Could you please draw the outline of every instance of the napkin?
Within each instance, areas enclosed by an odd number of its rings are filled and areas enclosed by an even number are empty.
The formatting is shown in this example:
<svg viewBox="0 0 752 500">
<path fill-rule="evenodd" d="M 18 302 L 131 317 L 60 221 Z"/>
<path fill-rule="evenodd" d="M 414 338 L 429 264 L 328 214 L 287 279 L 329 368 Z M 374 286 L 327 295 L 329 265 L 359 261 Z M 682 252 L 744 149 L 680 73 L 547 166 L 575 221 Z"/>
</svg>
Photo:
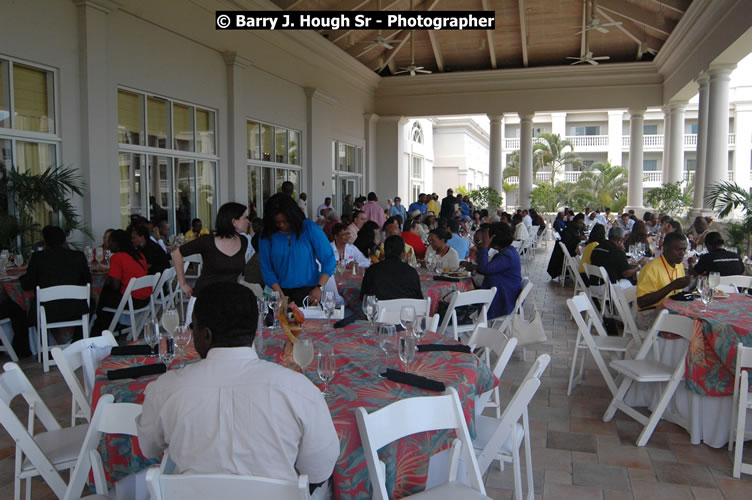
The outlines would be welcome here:
<svg viewBox="0 0 752 500">
<path fill-rule="evenodd" d="M 466 353 L 470 353 L 471 351 L 470 347 L 466 345 L 454 344 L 424 344 L 416 346 L 419 352 L 427 352 L 448 351 Z"/>
<path fill-rule="evenodd" d="M 107 376 L 109 380 L 115 380 L 133 378 L 137 378 L 142 376 L 166 373 L 167 369 L 166 365 L 163 363 L 156 363 L 154 364 L 150 364 L 131 367 L 127 368 L 107 371 Z"/>
<path fill-rule="evenodd" d="M 434 281 L 441 281 L 454 282 L 458 282 L 462 280 L 460 278 L 450 277 L 448 276 L 434 275 L 433 278 Z"/>
<path fill-rule="evenodd" d="M 111 350 L 110 355 L 115 356 L 147 356 L 151 354 L 152 350 L 150 346 L 146 345 L 128 345 L 124 346 L 114 346 Z"/>
<path fill-rule="evenodd" d="M 333 326 L 335 328 L 342 328 L 354 322 L 358 319 L 358 315 L 356 314 L 352 314 L 349 316 L 345 317 L 345 318 L 334 323 Z"/>
<path fill-rule="evenodd" d="M 417 375 L 408 373 L 393 369 L 387 368 L 386 372 L 381 375 L 392 381 L 409 385 L 430 391 L 443 392 L 446 388 L 445 384 L 441 382 Z"/>
</svg>

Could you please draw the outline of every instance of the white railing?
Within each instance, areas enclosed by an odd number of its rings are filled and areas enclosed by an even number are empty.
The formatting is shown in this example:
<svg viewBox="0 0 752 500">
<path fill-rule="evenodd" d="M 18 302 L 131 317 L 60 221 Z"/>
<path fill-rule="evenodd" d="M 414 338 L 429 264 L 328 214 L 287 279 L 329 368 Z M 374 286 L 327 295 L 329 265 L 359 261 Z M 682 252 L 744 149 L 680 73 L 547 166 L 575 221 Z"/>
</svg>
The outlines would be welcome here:
<svg viewBox="0 0 752 500">
<path fill-rule="evenodd" d="M 581 147 L 608 147 L 609 143 L 609 135 L 601 135 L 589 136 L 566 136 L 565 138 L 570 141 L 575 149 Z"/>
<path fill-rule="evenodd" d="M 566 171 L 565 173 L 564 171 L 565 177 L 565 181 L 569 183 L 574 183 L 578 182 L 581 172 L 579 171 Z"/>
<path fill-rule="evenodd" d="M 628 148 L 630 145 L 630 136 L 622 136 L 622 147 L 624 148 Z"/>
<path fill-rule="evenodd" d="M 658 187 L 662 185 L 662 171 L 643 171 L 643 183 L 648 187 Z M 565 171 L 563 181 L 570 183 L 577 183 L 582 173 L 581 171 Z M 550 181 L 551 176 L 551 172 L 537 172 L 535 180 L 541 182 Z M 684 180 L 689 183 L 693 181 L 695 176 L 695 171 L 684 172 Z M 505 182 L 514 185 L 519 185 L 519 177 L 514 176 L 506 179 Z M 734 171 L 728 171 L 728 180 L 733 183 L 735 179 Z M 557 178 L 561 182 L 561 173 Z M 752 169 L 749 174 L 752 179 Z"/>
<path fill-rule="evenodd" d="M 544 172 L 536 172 L 536 176 L 535 180 L 538 181 L 550 181 L 551 177 L 551 172 L 546 171 Z"/>
<path fill-rule="evenodd" d="M 519 183 L 519 177 L 515 176 L 513 176 L 508 178 L 504 181 L 506 182 L 513 185 L 518 185 Z"/>
<path fill-rule="evenodd" d="M 664 144 L 664 135 L 643 135 L 643 146 L 647 148 L 662 148 Z"/>
<path fill-rule="evenodd" d="M 697 142 L 697 134 L 684 134 L 684 140 L 683 145 L 686 146 L 695 146 L 696 148 Z"/>
<path fill-rule="evenodd" d="M 735 133 L 729 133 L 728 140 L 728 145 L 731 146 L 735 146 Z"/>
<path fill-rule="evenodd" d="M 662 180 L 662 171 L 643 171 L 643 182 L 646 183 L 656 184 L 660 185 Z"/>
<path fill-rule="evenodd" d="M 507 150 L 519 150 L 520 148 L 520 139 L 518 138 L 506 138 L 505 140 L 505 144 L 504 149 Z"/>
</svg>

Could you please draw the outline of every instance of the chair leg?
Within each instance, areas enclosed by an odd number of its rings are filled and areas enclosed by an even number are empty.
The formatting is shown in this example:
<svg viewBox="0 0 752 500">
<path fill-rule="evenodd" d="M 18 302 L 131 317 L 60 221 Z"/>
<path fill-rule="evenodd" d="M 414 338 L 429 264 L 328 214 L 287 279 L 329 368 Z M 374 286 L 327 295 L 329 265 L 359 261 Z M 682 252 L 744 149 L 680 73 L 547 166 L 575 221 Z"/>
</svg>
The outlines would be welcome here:
<svg viewBox="0 0 752 500">
<path fill-rule="evenodd" d="M 31 500 L 31 494 L 32 478 L 27 478 L 25 481 L 26 485 L 25 500 Z"/>
<path fill-rule="evenodd" d="M 617 402 L 622 401 L 625 395 L 630 387 L 632 383 L 632 379 L 625 378 L 618 390 L 616 394 L 613 398 L 603 417 L 603 422 L 610 422 L 613 418 L 617 410 Z"/>
<path fill-rule="evenodd" d="M 516 500 L 522 500 L 522 487 L 521 468 L 519 450 L 517 447 L 513 446 L 513 473 L 514 477 L 515 497 Z"/>
<path fill-rule="evenodd" d="M 530 431 L 528 413 L 526 408 L 523 413 L 523 426 L 525 434 L 524 437 L 526 460 L 527 490 L 527 500 L 534 500 L 534 485 L 532 461 L 531 450 Z"/>
<path fill-rule="evenodd" d="M 739 396 L 736 411 L 735 445 L 733 467 L 733 477 L 739 479 L 741 476 L 742 462 L 744 443 L 746 422 L 747 404 L 747 391 L 748 387 L 744 387 L 740 384 Z"/>
<path fill-rule="evenodd" d="M 570 396 L 573 389 L 576 384 L 574 382 L 577 360 L 581 335 L 578 330 L 572 361 L 572 366 L 570 370 L 570 374 L 568 386 L 567 395 Z"/>
<path fill-rule="evenodd" d="M 683 376 L 683 369 L 680 377 L 675 377 L 670 380 L 657 406 L 653 412 L 647 424 L 642 431 L 636 443 L 638 447 L 645 446 L 649 440 L 655 428 L 661 419 L 664 412 L 667 406 L 674 394 L 682 376 Z"/>
<path fill-rule="evenodd" d="M 49 349 L 48 332 L 45 327 L 44 329 L 39 329 L 42 345 L 42 354 L 43 370 L 45 373 L 49 372 L 49 365 L 50 367 L 49 358 Z"/>
</svg>

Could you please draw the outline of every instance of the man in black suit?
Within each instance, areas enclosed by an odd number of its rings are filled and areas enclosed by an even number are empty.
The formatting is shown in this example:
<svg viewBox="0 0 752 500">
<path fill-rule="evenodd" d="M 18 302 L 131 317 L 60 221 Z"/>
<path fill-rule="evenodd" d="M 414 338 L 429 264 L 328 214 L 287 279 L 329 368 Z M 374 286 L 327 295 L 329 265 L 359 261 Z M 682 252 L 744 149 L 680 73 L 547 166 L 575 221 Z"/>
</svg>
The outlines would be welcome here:
<svg viewBox="0 0 752 500">
<path fill-rule="evenodd" d="M 446 219 L 451 219 L 454 214 L 454 206 L 456 202 L 456 199 L 453 195 L 453 191 L 451 188 L 447 190 L 447 196 L 442 200 L 439 217 Z"/>
<path fill-rule="evenodd" d="M 162 249 L 160 245 L 154 242 L 150 237 L 149 229 L 146 225 L 140 224 L 131 228 L 131 239 L 133 246 L 143 253 L 147 262 L 148 273 L 151 274 L 161 273 L 170 266 L 170 262 L 168 254 Z"/>
<path fill-rule="evenodd" d="M 387 300 L 405 298 L 423 299 L 419 276 L 416 270 L 404 262 L 405 252 L 405 243 L 401 236 L 393 235 L 386 238 L 384 245 L 385 260 L 372 265 L 366 269 L 362 283 L 361 292 L 361 297 L 368 295 L 375 295 L 380 300 Z"/>
<path fill-rule="evenodd" d="M 45 226 L 42 231 L 45 249 L 32 254 L 26 274 L 20 277 L 20 282 L 24 290 L 36 290 L 37 285 L 41 288 L 64 285 L 74 285 L 81 286 L 91 283 L 92 278 L 84 252 L 68 249 L 65 232 L 61 228 L 54 226 Z M 58 322 L 78 319 L 90 309 L 84 300 L 67 299 L 45 302 L 44 306 L 48 322 Z M 32 324 L 36 324 L 36 305 L 29 309 L 29 319 Z M 80 328 L 78 328 L 75 337 L 80 337 Z"/>
</svg>

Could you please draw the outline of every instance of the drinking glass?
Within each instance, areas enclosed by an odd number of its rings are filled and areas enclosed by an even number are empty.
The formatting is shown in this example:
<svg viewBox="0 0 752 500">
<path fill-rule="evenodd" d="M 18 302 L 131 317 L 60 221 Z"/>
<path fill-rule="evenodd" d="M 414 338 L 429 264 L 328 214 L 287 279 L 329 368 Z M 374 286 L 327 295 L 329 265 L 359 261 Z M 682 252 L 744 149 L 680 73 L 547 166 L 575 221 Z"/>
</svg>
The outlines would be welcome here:
<svg viewBox="0 0 752 500">
<path fill-rule="evenodd" d="M 325 315 L 327 320 L 328 329 L 333 331 L 333 327 L 330 323 L 331 317 L 334 312 L 336 308 L 336 300 L 333 291 L 326 291 L 324 295 L 324 299 L 321 304 Z"/>
<path fill-rule="evenodd" d="M 106 250 L 104 255 L 105 259 L 105 263 L 108 267 L 109 266 L 112 253 L 110 250 Z"/>
<path fill-rule="evenodd" d="M 310 364 L 314 356 L 314 351 L 313 344 L 310 338 L 306 338 L 301 335 L 296 341 L 293 347 L 293 358 L 296 363 L 304 373 L 306 367 Z"/>
<path fill-rule="evenodd" d="M 410 305 L 402 306 L 400 313 L 400 322 L 402 326 L 406 331 L 407 335 L 412 335 L 412 329 L 416 314 L 414 307 Z"/>
<path fill-rule="evenodd" d="M 170 364 L 175 357 L 174 336 L 165 330 L 160 336 L 159 345 L 159 356 L 161 361 L 169 368 Z"/>
<path fill-rule="evenodd" d="M 707 313 L 707 307 L 708 303 L 712 300 L 712 289 L 709 284 L 708 279 L 702 276 L 698 281 L 697 286 L 700 292 L 700 298 L 704 306 L 702 311 Z"/>
<path fill-rule="evenodd" d="M 84 250 L 84 251 L 88 265 L 90 266 L 93 260 L 93 252 L 91 247 L 87 246 L 86 246 Z"/>
<path fill-rule="evenodd" d="M 159 341 L 159 328 L 157 324 L 151 322 L 147 322 L 144 326 L 144 339 L 146 343 L 150 346 L 151 350 L 150 357 L 156 357 L 155 348 Z"/>
<path fill-rule="evenodd" d="M 97 262 L 102 263 L 103 263 L 104 257 L 104 251 L 101 247 L 97 247 L 95 253 L 95 258 Z"/>
<path fill-rule="evenodd" d="M 386 324 L 381 324 L 378 328 L 378 344 L 385 355 L 385 361 L 383 366 L 379 367 L 377 373 L 378 375 L 387 368 L 387 365 L 389 356 L 395 352 L 397 339 L 396 338 L 396 329 L 394 325 Z"/>
<path fill-rule="evenodd" d="M 363 311 L 370 324 L 369 328 L 365 335 L 366 336 L 372 336 L 376 333 L 374 323 L 378 315 L 379 310 L 378 301 L 375 295 L 368 295 L 364 297 L 362 307 L 363 307 Z"/>
<path fill-rule="evenodd" d="M 415 357 L 416 346 L 415 337 L 411 335 L 401 335 L 399 339 L 399 356 L 405 367 L 405 372 L 409 372 L 409 364 Z"/>
<path fill-rule="evenodd" d="M 346 263 L 343 259 L 339 259 L 337 262 L 336 267 L 336 271 L 339 275 L 340 274 L 344 273 L 346 269 Z"/>
<path fill-rule="evenodd" d="M 172 336 L 174 335 L 176 330 L 179 325 L 179 318 L 178 311 L 174 308 L 168 308 L 163 312 L 161 320 L 161 324 L 164 329 Z"/>
<path fill-rule="evenodd" d="M 425 334 L 427 329 L 427 319 L 425 315 L 416 315 L 414 320 L 413 327 L 413 332 L 419 342 Z"/>
<path fill-rule="evenodd" d="M 185 366 L 184 353 L 184 349 L 190 342 L 192 334 L 192 330 L 188 326 L 184 325 L 177 328 L 174 335 L 174 342 L 178 350 L 177 357 L 180 361 L 176 368 L 182 368 Z"/>
<path fill-rule="evenodd" d="M 280 326 L 278 314 L 281 307 L 281 297 L 280 293 L 276 291 L 272 291 L 270 301 L 269 306 L 273 312 L 273 328 L 277 328 Z"/>
<path fill-rule="evenodd" d="M 22 254 L 20 253 L 19 253 L 14 256 L 14 263 L 17 268 L 19 268 L 23 265 L 24 259 Z"/>
<path fill-rule="evenodd" d="M 324 389 L 322 392 L 325 398 L 326 397 L 330 396 L 329 384 L 334 377 L 336 370 L 336 360 L 333 348 L 330 344 L 320 343 L 318 346 L 318 351 L 317 370 L 319 378 L 324 382 Z"/>
<path fill-rule="evenodd" d="M 710 285 L 711 289 L 715 289 L 719 284 L 720 286 L 720 273 L 718 272 L 710 272 L 708 278 L 708 284 Z"/>
</svg>

